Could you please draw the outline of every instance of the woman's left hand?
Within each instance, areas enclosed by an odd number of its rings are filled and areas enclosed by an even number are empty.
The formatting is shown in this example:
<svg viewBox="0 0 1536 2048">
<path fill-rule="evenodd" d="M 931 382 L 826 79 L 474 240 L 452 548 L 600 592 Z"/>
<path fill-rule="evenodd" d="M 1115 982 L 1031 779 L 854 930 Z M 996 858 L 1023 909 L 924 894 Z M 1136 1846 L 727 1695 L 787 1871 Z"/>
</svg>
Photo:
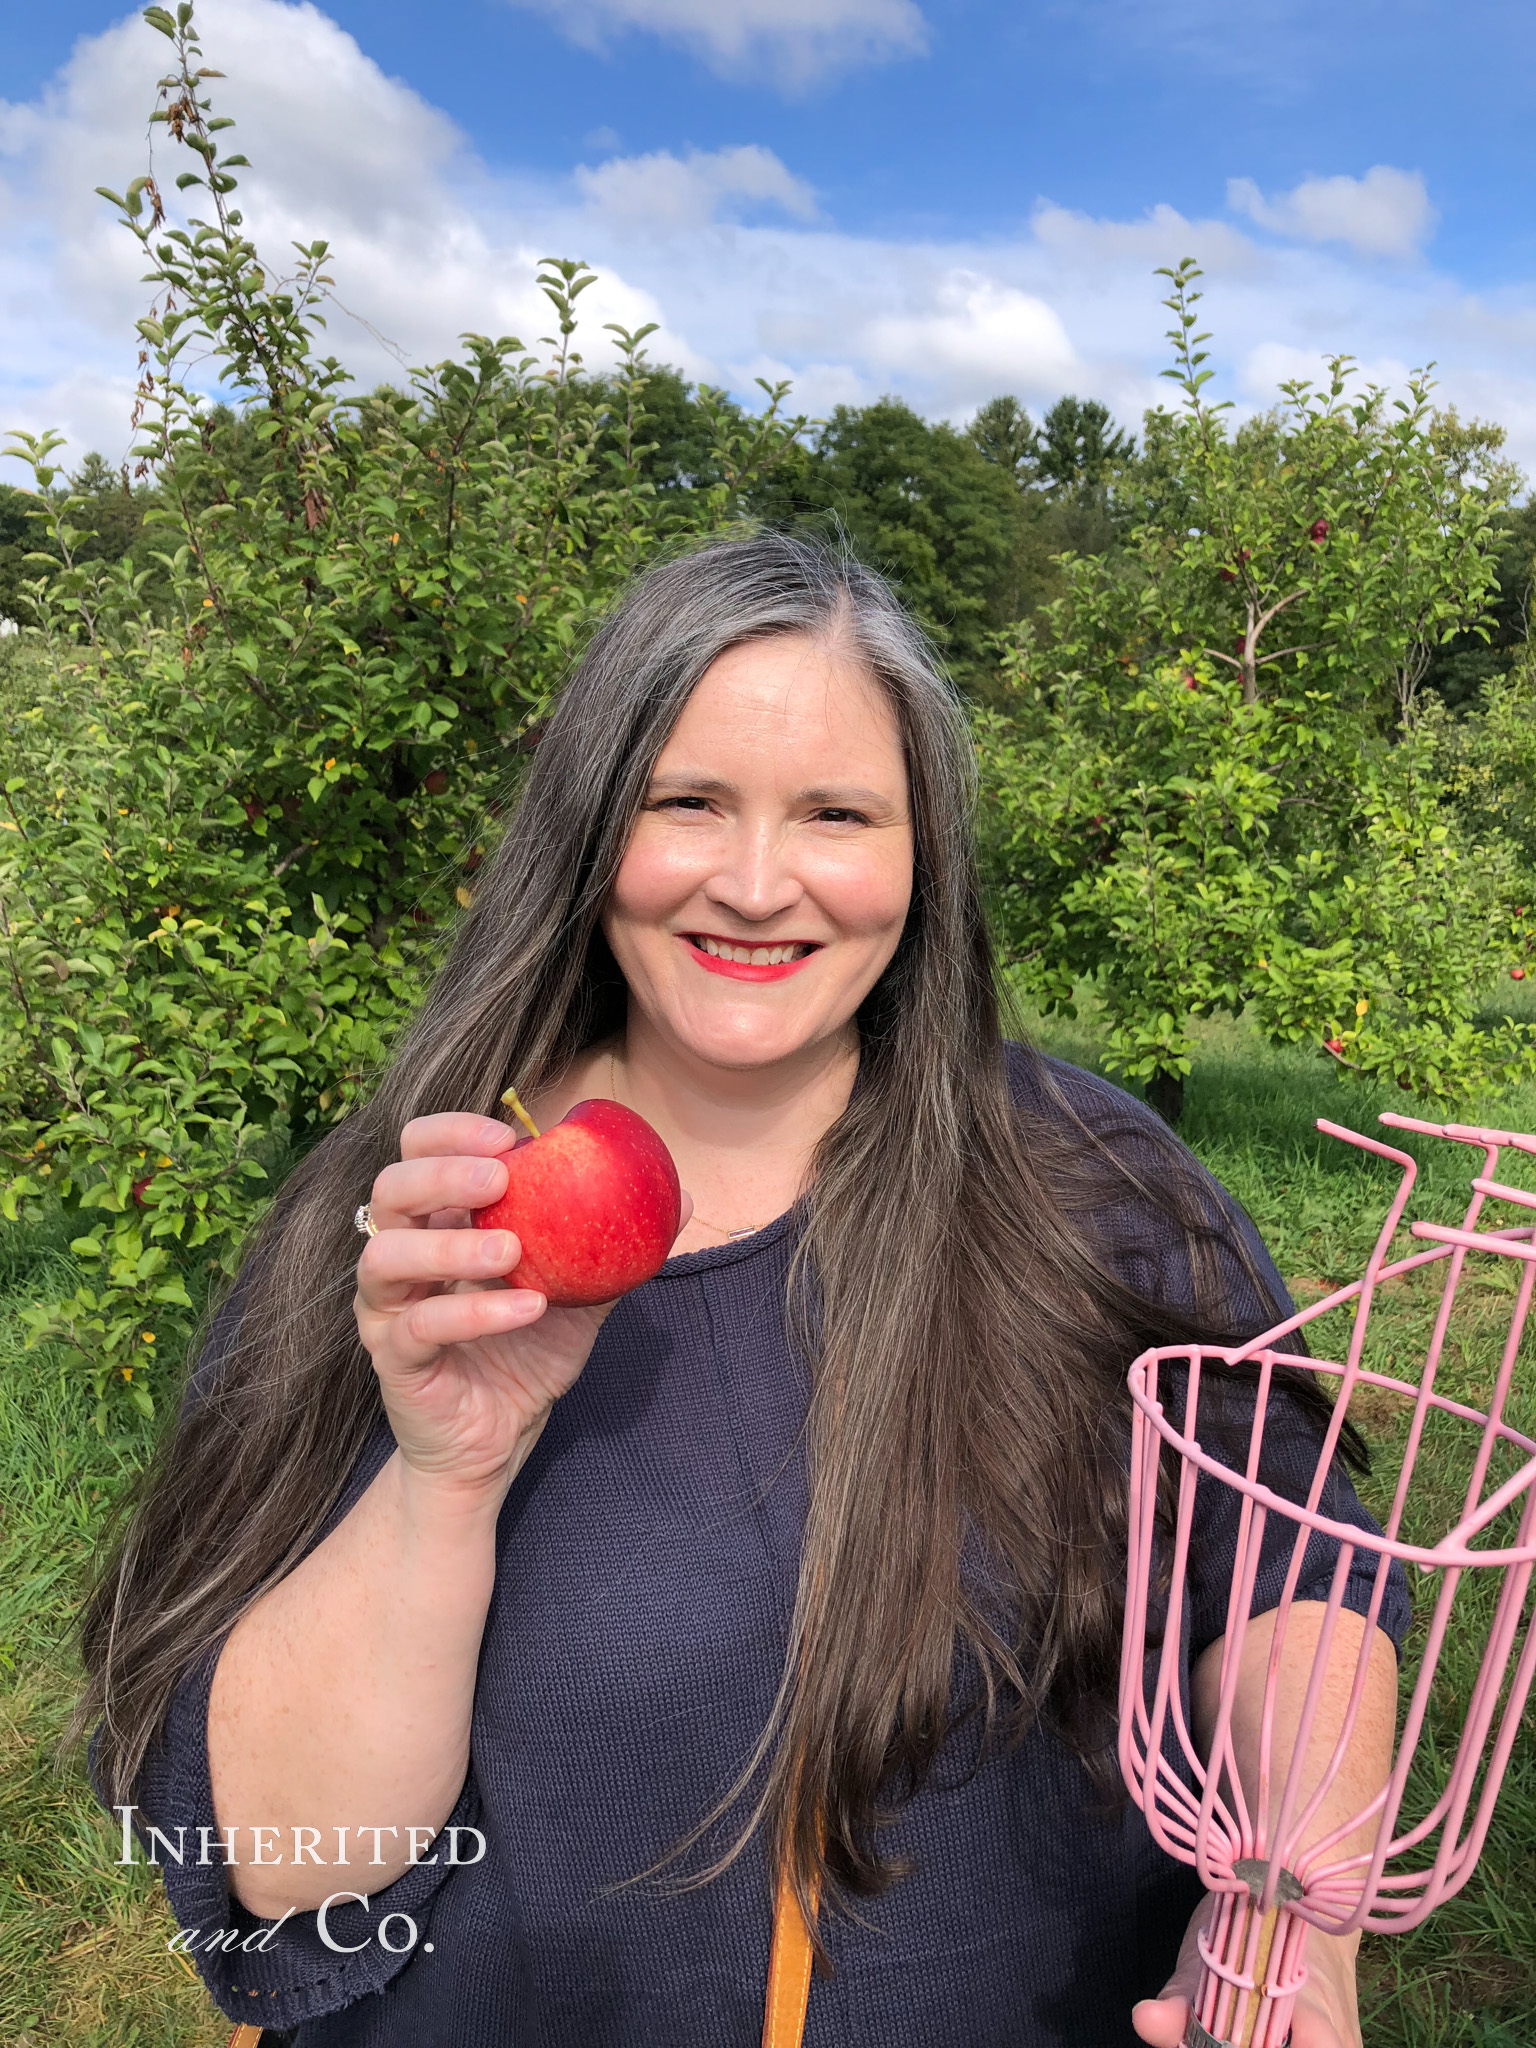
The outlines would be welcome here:
<svg viewBox="0 0 1536 2048">
<path fill-rule="evenodd" d="M 1362 2048 L 1355 1983 L 1355 1961 L 1359 1936 L 1336 1938 L 1311 1931 L 1306 1948 L 1307 1981 L 1295 2002 L 1288 2048 Z M 1151 2048 L 1180 2048 L 1202 1968 L 1197 1942 L 1213 1902 L 1208 1897 L 1190 1921 L 1174 1972 L 1157 1998 L 1142 2000 L 1133 2008 L 1132 2021 L 1138 2037 Z"/>
</svg>

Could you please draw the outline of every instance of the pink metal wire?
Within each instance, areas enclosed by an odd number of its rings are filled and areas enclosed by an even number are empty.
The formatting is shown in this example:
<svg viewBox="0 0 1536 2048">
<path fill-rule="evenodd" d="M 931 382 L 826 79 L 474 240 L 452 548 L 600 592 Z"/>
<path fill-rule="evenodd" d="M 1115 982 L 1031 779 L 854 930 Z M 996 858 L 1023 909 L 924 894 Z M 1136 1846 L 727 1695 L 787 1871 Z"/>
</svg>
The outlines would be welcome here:
<svg viewBox="0 0 1536 2048">
<path fill-rule="evenodd" d="M 1187 2040 L 1282 2048 L 1305 1973 L 1308 1931 L 1407 1930 L 1467 1882 L 1482 1847 L 1536 1667 L 1529 1594 L 1536 1557 L 1536 1443 L 1504 1418 L 1536 1281 L 1536 1220 L 1483 1227 L 1488 1202 L 1536 1213 L 1536 1196 L 1494 1178 L 1502 1150 L 1536 1155 L 1536 1137 L 1386 1114 L 1384 1125 L 1481 1149 L 1484 1158 L 1459 1227 L 1413 1221 L 1408 1234 L 1431 1248 L 1390 1259 L 1418 1171 L 1409 1153 L 1323 1120 L 1322 1132 L 1398 1166 L 1402 1177 L 1362 1276 L 1239 1348 L 1169 1346 L 1145 1352 L 1128 1375 L 1133 1402 L 1128 1590 L 1120 1684 L 1120 1763 L 1157 1843 L 1193 1868 L 1217 1901 L 1201 1941 L 1203 1969 Z M 1238 1495 L 1238 1531 L 1214 1718 L 1205 1744 L 1196 1741 L 1181 1679 L 1189 1656 L 1185 1597 L 1200 1475 Z M 1416 1616 L 1400 1672 L 1398 1733 L 1387 1783 L 1341 1825 L 1317 1819 L 1347 1767 L 1392 1558 L 1408 1568 Z M 1399 1398 L 1410 1413 L 1402 1460 L 1381 1536 L 1333 1519 L 1320 1507 L 1351 1402 L 1362 1387 Z M 1463 1274 L 1472 1256 L 1514 1266 L 1513 1310 L 1487 1409 L 1443 1395 L 1435 1386 Z M 1275 1367 L 1293 1367 L 1335 1387 L 1332 1413 L 1304 1499 L 1280 1496 L 1258 1477 Z M 1378 1290 L 1404 1274 L 1439 1264 L 1446 1270 L 1429 1345 L 1416 1380 L 1364 1368 L 1362 1358 Z M 1266 1528 L 1274 1557 L 1277 1525 L 1290 1540 L 1290 1559 L 1275 1614 L 1251 1783 L 1240 1779 L 1232 1724 Z M 1404 1540 L 1400 1532 L 1430 1418 L 1455 1418 L 1470 1438 L 1459 1512 L 1434 1542 Z M 1467 1574 L 1500 1576 L 1493 1614 L 1453 1754 L 1444 1736 L 1451 1710 L 1442 1687 L 1431 1735 L 1425 1729 L 1459 1590 Z M 1256 1382 L 1242 1470 L 1201 1443 L 1201 1392 L 1240 1362 Z M 1285 1339 L 1345 1304 L 1355 1305 L 1348 1351 L 1343 1363 L 1300 1355 Z M 1313 1532 L 1339 1545 L 1326 1600 L 1302 1603 L 1296 1593 Z M 1377 1563 L 1357 1648 L 1338 1626 L 1352 1567 L 1361 1559 Z M 1310 1661 L 1295 1739 L 1278 1747 L 1275 1705 L 1283 1674 L 1295 1686 L 1302 1657 Z M 1331 1749 L 1308 1756 L 1325 1693 L 1348 1679 L 1348 1696 Z M 1402 1813 L 1415 1763 L 1436 1794 L 1416 1820 Z M 1512 1475 L 1490 1484 L 1496 1450 L 1520 1460 Z M 1501 1515 L 1516 1521 L 1512 1542 L 1487 1535 Z M 1182 1395 L 1172 1419 L 1161 1396 L 1171 1379 Z M 1348 1846 L 1367 1827 L 1375 1830 L 1370 1847 Z"/>
</svg>

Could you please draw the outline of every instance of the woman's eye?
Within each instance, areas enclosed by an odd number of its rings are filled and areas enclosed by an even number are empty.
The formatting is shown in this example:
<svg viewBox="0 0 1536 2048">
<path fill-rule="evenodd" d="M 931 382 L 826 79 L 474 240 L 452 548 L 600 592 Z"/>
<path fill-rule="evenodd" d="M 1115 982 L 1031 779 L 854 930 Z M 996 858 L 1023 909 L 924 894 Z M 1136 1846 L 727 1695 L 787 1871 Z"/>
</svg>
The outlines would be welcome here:
<svg viewBox="0 0 1536 2048">
<path fill-rule="evenodd" d="M 674 809 L 695 812 L 706 811 L 709 807 L 707 799 L 695 796 L 679 796 L 660 800 L 653 808 L 660 810 Z"/>
<path fill-rule="evenodd" d="M 852 809 L 843 807 L 825 807 L 815 814 L 818 821 L 834 823 L 849 823 L 862 824 L 868 822 L 864 814 Z"/>
</svg>

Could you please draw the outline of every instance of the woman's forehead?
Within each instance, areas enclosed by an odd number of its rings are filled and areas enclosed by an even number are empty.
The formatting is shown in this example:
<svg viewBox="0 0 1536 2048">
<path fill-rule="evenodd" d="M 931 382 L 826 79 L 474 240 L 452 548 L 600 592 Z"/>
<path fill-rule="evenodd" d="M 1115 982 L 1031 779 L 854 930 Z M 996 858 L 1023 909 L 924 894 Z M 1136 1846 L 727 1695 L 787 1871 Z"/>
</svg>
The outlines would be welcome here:
<svg viewBox="0 0 1536 2048">
<path fill-rule="evenodd" d="M 887 692 L 859 652 L 841 641 L 796 634 L 742 643 L 727 650 L 711 664 L 688 700 L 658 762 L 658 772 L 702 748 L 749 756 L 792 751 L 813 756 L 828 755 L 839 761 L 837 780 L 843 782 L 853 761 L 882 767 L 886 774 L 902 768 L 903 752 L 898 720 Z"/>
</svg>

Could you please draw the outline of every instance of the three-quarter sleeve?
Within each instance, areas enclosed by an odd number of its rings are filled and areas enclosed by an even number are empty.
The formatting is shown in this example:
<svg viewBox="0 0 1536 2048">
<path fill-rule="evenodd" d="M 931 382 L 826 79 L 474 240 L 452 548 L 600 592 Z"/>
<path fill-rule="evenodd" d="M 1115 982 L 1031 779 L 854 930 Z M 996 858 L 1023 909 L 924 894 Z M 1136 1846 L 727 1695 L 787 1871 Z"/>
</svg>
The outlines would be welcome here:
<svg viewBox="0 0 1536 2048">
<path fill-rule="evenodd" d="M 159 1867 L 180 1934 L 179 1948 L 194 1962 L 219 2009 L 234 2019 L 281 2030 L 337 2010 L 385 1987 L 408 1963 L 425 1934 L 435 1896 L 455 1865 L 448 1858 L 461 1847 L 463 1862 L 474 1861 L 480 1806 L 471 1771 L 454 1810 L 434 1840 L 418 1830 L 419 1860 L 381 1891 L 369 1887 L 370 1860 L 381 1845 L 351 1829 L 338 1860 L 334 1839 L 317 1850 L 335 1867 L 335 1903 L 322 1910 L 266 1920 L 249 1912 L 233 1893 L 215 1814 L 208 1749 L 209 1700 L 223 1640 L 213 1645 L 177 1685 L 160 1731 L 149 1747 L 134 1790 L 133 1824 L 142 1849 Z M 220 1372 L 238 1343 L 243 1290 L 239 1283 L 213 1322 L 183 1397 L 186 1407 L 215 1396 Z M 371 1433 L 315 1543 L 322 1542 L 356 1504 L 395 1449 L 392 1432 L 382 1416 Z M 264 1849 L 288 1855 L 292 1843 L 264 1842 Z M 96 1775 L 92 1742 L 92 1780 L 99 1797 L 109 1803 Z M 249 1825 L 243 1827 L 239 1846 L 248 1846 Z"/>
<path fill-rule="evenodd" d="M 322 1912 L 292 1913 L 279 1920 L 252 1915 L 232 1892 L 214 1813 L 207 1745 L 208 1701 L 218 1656 L 216 1648 L 184 1679 L 174 1695 L 162 1733 L 147 1755 L 136 1790 L 135 1825 L 141 1844 L 159 1865 L 184 1952 L 193 1960 L 217 2006 L 231 2018 L 281 2030 L 337 2010 L 386 1987 L 427 1939 L 434 1896 L 455 1867 L 449 1859 L 457 1849 L 466 1864 L 476 1858 L 480 1804 L 471 1774 L 448 1821 L 412 1866 L 380 1891 L 369 1886 L 373 1839 L 347 1841 L 348 1863 L 334 1870 L 335 1901 Z"/>
</svg>

